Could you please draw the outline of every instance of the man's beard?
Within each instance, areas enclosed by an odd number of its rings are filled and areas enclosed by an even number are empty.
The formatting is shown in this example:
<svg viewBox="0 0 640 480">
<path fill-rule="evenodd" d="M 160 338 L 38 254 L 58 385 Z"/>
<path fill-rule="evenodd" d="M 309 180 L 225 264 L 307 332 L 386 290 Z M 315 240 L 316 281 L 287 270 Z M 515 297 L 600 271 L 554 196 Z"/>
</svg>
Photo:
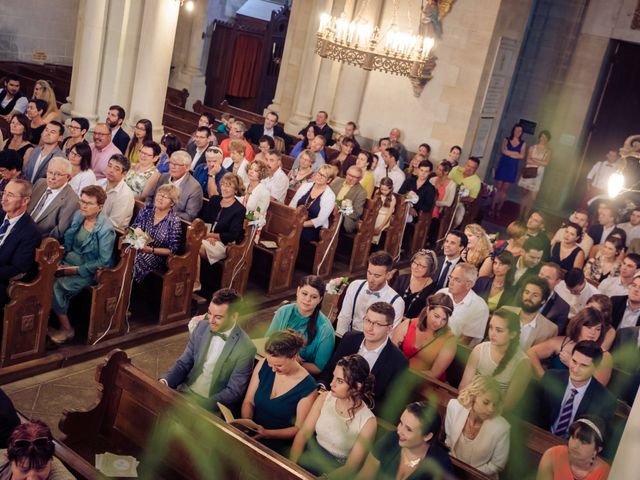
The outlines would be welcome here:
<svg viewBox="0 0 640 480">
<path fill-rule="evenodd" d="M 536 312 L 539 308 L 541 304 L 531 304 L 525 303 L 523 302 L 521 307 L 524 312 L 527 313 L 532 313 Z"/>
</svg>

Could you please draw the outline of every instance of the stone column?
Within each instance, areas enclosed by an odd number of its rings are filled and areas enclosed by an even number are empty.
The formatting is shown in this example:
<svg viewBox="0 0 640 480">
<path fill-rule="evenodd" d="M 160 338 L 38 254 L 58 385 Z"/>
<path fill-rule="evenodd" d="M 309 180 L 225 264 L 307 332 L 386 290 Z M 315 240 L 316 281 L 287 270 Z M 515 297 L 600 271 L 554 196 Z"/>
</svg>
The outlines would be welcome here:
<svg viewBox="0 0 640 480">
<path fill-rule="evenodd" d="M 359 125 L 360 124 L 359 117 L 367 82 L 369 76 L 369 72 L 347 64 L 343 64 L 338 79 L 332 106 L 331 110 L 332 118 L 330 123 L 336 132 L 343 132 L 347 122 L 354 121 Z M 382 12 L 383 0 L 369 0 L 367 11 L 359 11 L 366 2 L 360 0 L 355 10 L 354 14 L 360 14 L 362 18 L 373 23 L 374 25 L 378 24 Z"/>
<path fill-rule="evenodd" d="M 612 479 L 627 479 L 636 478 L 635 476 L 640 469 L 640 457 L 638 453 L 640 446 L 640 390 L 636 395 L 632 408 L 627 420 L 609 476 Z"/>
<path fill-rule="evenodd" d="M 78 62 L 74 64 L 72 79 L 74 90 L 72 94 L 72 116 L 81 116 L 86 118 L 93 124 L 98 119 L 97 104 L 97 96 L 101 75 L 101 64 L 104 42 L 105 26 L 107 15 L 107 0 L 85 0 L 81 9 L 78 21 L 81 25 L 78 36 L 80 40 L 76 45 Z M 76 57 L 74 52 L 74 62 Z"/>
<path fill-rule="evenodd" d="M 75 66 L 80 64 L 81 56 L 81 43 L 84 23 L 80 20 L 85 17 L 86 1 L 81 1 L 78 5 L 78 11 L 74 46 L 73 67 L 69 94 L 66 99 L 66 103 L 61 106 L 61 111 L 70 116 L 72 109 L 72 99 L 74 98 L 75 90 L 78 75 L 74 75 Z"/>
<path fill-rule="evenodd" d="M 173 48 L 180 5 L 174 0 L 145 1 L 144 8 L 139 48 L 132 93 L 129 118 L 147 118 L 154 124 L 154 138 L 159 139 L 162 133 L 162 121 Z"/>
<path fill-rule="evenodd" d="M 187 88 L 190 94 L 187 100 L 187 108 L 191 109 L 194 102 L 198 100 L 203 101 L 206 89 L 202 58 L 204 54 L 205 39 L 204 34 L 206 29 L 207 15 L 206 9 L 208 4 L 203 0 L 196 0 L 194 3 L 194 10 L 186 15 L 191 15 L 190 35 L 187 58 L 180 69 L 176 83 L 177 88 Z"/>
<path fill-rule="evenodd" d="M 305 126 L 312 117 L 315 92 L 317 84 L 321 58 L 314 53 L 316 40 L 316 33 L 318 28 L 320 15 L 325 12 L 330 11 L 334 0 L 315 0 L 310 6 L 304 28 L 306 32 L 305 40 L 302 54 L 303 58 L 302 67 L 299 74 L 294 101 L 293 115 L 287 122 L 287 131 L 293 133 L 298 131 Z M 295 22 L 295 27 L 299 28 L 303 27 L 301 23 Z M 292 24 L 294 19 L 292 11 Z M 299 13 L 304 16 L 304 11 Z"/>
</svg>

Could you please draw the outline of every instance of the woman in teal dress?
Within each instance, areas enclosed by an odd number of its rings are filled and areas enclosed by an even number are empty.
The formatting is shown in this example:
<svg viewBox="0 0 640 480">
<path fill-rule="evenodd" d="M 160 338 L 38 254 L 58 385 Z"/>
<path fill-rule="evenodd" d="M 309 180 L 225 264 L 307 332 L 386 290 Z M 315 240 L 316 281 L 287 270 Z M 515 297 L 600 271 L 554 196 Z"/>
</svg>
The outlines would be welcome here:
<svg viewBox="0 0 640 480">
<path fill-rule="evenodd" d="M 304 338 L 293 330 L 288 329 L 272 334 L 266 342 L 265 351 L 265 358 L 259 361 L 254 370 L 241 409 L 242 418 L 251 419 L 259 425 L 258 434 L 254 437 L 270 448 L 284 455 L 298 432 L 310 410 L 317 396 L 316 383 L 313 378 L 300 364 L 297 359 L 304 344 Z"/>
<path fill-rule="evenodd" d="M 106 200 L 106 194 L 103 189 L 95 185 L 84 187 L 81 193 L 80 200 L 80 209 L 74 216 L 71 224 L 64 234 L 64 246 L 65 256 L 56 273 L 57 278 L 54 283 L 52 309 L 59 319 L 61 330 L 49 332 L 52 340 L 55 344 L 62 344 L 74 337 L 75 332 L 70 323 L 67 313 L 71 299 L 83 289 L 94 283 L 96 270 L 101 267 L 111 267 L 113 263 L 114 242 L 116 237 L 112 222 L 100 213 Z"/>
<path fill-rule="evenodd" d="M 323 370 L 330 359 L 334 349 L 335 341 L 335 330 L 325 315 L 320 311 L 325 291 L 325 285 L 320 277 L 310 275 L 304 277 L 298 286 L 295 303 L 285 305 L 277 310 L 265 336 L 269 336 L 275 332 L 289 328 L 299 333 L 305 338 L 306 344 L 299 353 L 303 361 L 302 365 L 311 375 L 317 375 Z"/>
</svg>

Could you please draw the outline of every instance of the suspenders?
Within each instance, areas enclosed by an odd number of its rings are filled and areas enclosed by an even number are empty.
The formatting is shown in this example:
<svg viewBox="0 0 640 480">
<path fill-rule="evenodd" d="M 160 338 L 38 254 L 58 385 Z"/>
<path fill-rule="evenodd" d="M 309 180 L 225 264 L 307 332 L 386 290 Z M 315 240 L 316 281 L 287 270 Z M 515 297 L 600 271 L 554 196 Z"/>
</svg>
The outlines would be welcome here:
<svg viewBox="0 0 640 480">
<path fill-rule="evenodd" d="M 351 321 L 351 325 L 350 323 L 349 330 L 353 329 L 352 328 L 353 321 L 355 314 L 355 310 L 357 302 L 357 299 L 359 295 L 364 287 L 367 281 L 363 281 L 357 289 L 355 294 L 352 306 Z M 392 301 L 389 302 L 392 306 L 399 297 L 400 299 L 400 294 L 396 294 L 391 300 Z"/>
</svg>

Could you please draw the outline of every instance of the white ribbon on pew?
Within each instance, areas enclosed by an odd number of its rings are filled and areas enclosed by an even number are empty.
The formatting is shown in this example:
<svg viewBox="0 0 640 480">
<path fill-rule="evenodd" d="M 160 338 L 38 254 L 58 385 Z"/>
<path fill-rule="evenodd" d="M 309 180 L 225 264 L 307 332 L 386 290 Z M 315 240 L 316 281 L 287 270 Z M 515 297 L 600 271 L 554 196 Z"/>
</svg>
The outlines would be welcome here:
<svg viewBox="0 0 640 480">
<path fill-rule="evenodd" d="M 316 271 L 316 275 L 320 275 L 320 270 L 328 254 L 331 250 L 333 244 L 338 235 L 343 219 L 345 214 L 340 209 L 340 215 L 338 219 L 338 224 L 336 229 L 327 248 L 324 253 L 323 257 L 319 263 Z"/>
<path fill-rule="evenodd" d="M 243 266 L 245 258 L 248 252 L 248 249 L 253 248 L 255 238 L 257 233 L 261 226 L 257 224 L 251 224 L 251 228 L 250 237 L 249 241 L 240 259 L 234 268 L 230 282 L 230 284 L 225 288 L 232 288 L 234 282 L 237 275 L 241 270 Z"/>
</svg>

